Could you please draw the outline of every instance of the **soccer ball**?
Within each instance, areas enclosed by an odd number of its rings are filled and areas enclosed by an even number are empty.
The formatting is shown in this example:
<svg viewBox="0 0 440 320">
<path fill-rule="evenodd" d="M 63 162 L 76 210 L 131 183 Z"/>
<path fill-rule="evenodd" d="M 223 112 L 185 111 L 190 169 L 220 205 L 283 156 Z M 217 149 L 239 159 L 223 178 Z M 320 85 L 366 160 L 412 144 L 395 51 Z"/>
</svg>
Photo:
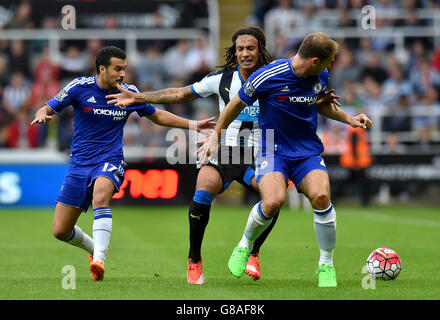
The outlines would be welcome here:
<svg viewBox="0 0 440 320">
<path fill-rule="evenodd" d="M 401 270 L 401 260 L 398 254 L 394 250 L 387 248 L 378 248 L 371 253 L 367 259 L 366 267 L 369 273 L 374 279 L 387 280 L 395 280 L 398 276 Z"/>
</svg>

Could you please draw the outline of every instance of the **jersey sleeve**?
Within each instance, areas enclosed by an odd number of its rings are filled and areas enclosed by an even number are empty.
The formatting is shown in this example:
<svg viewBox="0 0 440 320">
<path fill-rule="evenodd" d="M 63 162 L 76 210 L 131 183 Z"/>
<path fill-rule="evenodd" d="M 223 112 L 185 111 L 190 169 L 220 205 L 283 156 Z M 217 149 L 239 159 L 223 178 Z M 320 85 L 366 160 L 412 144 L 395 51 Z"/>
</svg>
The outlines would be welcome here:
<svg viewBox="0 0 440 320">
<path fill-rule="evenodd" d="M 324 97 L 325 91 L 326 93 L 327 86 L 329 79 L 329 73 L 327 69 L 326 69 L 321 73 L 320 73 L 318 77 L 323 86 L 321 90 L 317 95 L 317 100 L 319 100 L 323 95 Z"/>
<path fill-rule="evenodd" d="M 212 74 L 214 75 L 209 75 L 204 78 L 200 81 L 195 83 L 190 86 L 192 92 L 200 98 L 205 98 L 213 94 L 219 94 L 219 86 L 221 78 L 221 74 Z"/>
<path fill-rule="evenodd" d="M 150 104 L 146 104 L 148 105 L 141 105 L 136 111 L 140 117 L 148 117 L 152 115 L 156 112 L 156 107 Z"/>
<path fill-rule="evenodd" d="M 260 81 L 261 77 L 260 75 L 266 70 L 265 67 L 262 67 L 253 73 L 239 90 L 238 93 L 240 99 L 248 106 L 253 104 L 262 94 L 265 90 L 265 83 Z"/>
<path fill-rule="evenodd" d="M 150 104 L 135 104 L 130 108 L 129 106 L 128 109 L 135 109 L 135 110 L 140 117 L 148 117 L 152 115 L 156 112 L 156 107 Z M 135 85 L 131 85 L 123 83 L 122 86 L 126 89 L 133 92 L 138 93 L 140 93 L 138 89 Z"/>
<path fill-rule="evenodd" d="M 80 78 L 77 78 L 68 84 L 56 95 L 53 98 L 46 102 L 46 103 L 55 113 L 59 113 L 62 109 L 72 104 L 76 98 L 78 87 L 79 89 L 79 84 Z"/>
</svg>

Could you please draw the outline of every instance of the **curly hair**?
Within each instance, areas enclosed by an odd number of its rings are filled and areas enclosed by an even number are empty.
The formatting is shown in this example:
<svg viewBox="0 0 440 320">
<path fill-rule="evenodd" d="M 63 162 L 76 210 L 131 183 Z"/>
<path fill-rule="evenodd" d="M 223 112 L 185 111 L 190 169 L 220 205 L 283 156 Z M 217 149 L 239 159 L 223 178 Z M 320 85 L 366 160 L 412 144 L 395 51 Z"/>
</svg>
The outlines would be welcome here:
<svg viewBox="0 0 440 320">
<path fill-rule="evenodd" d="M 266 65 L 273 61 L 271 54 L 267 50 L 265 46 L 266 44 L 266 38 L 264 33 L 262 29 L 256 26 L 251 26 L 249 27 L 241 28 L 234 33 L 232 37 L 232 45 L 226 48 L 225 55 L 224 53 L 225 63 L 222 65 L 216 67 L 223 70 L 237 67 L 238 63 L 235 55 L 236 51 L 236 41 L 239 36 L 244 35 L 249 35 L 254 37 L 258 42 L 258 46 L 260 58 L 261 65 Z"/>
</svg>

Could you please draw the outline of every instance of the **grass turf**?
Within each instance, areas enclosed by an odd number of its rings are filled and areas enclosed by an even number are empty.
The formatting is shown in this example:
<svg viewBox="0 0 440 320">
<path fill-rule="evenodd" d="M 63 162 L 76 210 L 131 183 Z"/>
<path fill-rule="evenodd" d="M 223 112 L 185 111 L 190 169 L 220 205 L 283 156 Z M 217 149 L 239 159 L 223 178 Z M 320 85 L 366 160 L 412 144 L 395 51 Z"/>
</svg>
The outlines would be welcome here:
<svg viewBox="0 0 440 320">
<path fill-rule="evenodd" d="M 227 262 L 233 248 L 241 238 L 250 208 L 213 206 L 202 249 L 204 273 L 206 280 L 206 286 L 191 286 L 186 283 L 186 260 L 188 249 L 188 231 L 187 208 L 181 207 L 163 208 L 149 207 L 139 208 L 113 207 L 113 232 L 107 259 L 104 282 L 93 282 L 89 275 L 87 253 L 52 238 L 51 231 L 53 210 L 0 210 L 0 299 L 91 299 L 232 300 L 363 299 L 440 299 L 440 277 L 437 272 L 440 217 L 437 208 L 379 207 L 365 209 L 359 208 L 337 207 L 337 245 L 334 256 L 339 288 L 322 289 L 317 287 L 317 276 L 315 272 L 319 253 L 313 228 L 313 216 L 311 212 L 283 210 L 273 231 L 262 248 L 260 257 L 261 263 L 262 279 L 256 282 L 246 275 L 241 278 L 232 277 L 227 268 Z M 403 270 L 396 281 L 377 281 L 375 290 L 362 288 L 362 280 L 366 275 L 360 272 L 370 252 L 377 247 L 390 247 L 398 252 L 402 260 Z M 73 274 L 61 272 L 66 265 L 74 266 L 75 273 L 75 289 L 63 289 L 62 282 L 64 277 Z M 80 217 L 78 224 L 85 232 L 91 234 L 93 216 L 89 213 Z"/>
</svg>

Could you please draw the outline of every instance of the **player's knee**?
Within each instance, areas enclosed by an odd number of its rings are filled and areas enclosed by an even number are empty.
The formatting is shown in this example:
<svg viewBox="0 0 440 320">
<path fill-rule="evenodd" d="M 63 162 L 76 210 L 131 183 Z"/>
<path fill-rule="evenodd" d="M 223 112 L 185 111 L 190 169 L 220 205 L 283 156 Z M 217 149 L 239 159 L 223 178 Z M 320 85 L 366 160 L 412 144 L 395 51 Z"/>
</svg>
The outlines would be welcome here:
<svg viewBox="0 0 440 320">
<path fill-rule="evenodd" d="M 52 233 L 55 238 L 61 241 L 65 241 L 68 239 L 72 232 L 71 230 L 65 230 L 65 229 L 55 225 L 53 227 Z"/>
<path fill-rule="evenodd" d="M 215 196 L 221 191 L 222 187 L 222 182 L 215 179 L 204 179 L 200 181 L 197 181 L 197 185 L 196 189 L 205 191 Z"/>
<path fill-rule="evenodd" d="M 280 210 L 284 203 L 286 199 L 285 196 L 280 195 L 276 195 L 274 196 L 273 196 L 269 199 L 263 201 L 262 203 L 262 207 L 265 214 L 269 216 L 273 216 L 277 214 Z"/>
<path fill-rule="evenodd" d="M 328 207 L 330 203 L 330 197 L 328 193 L 326 192 L 317 192 L 315 193 L 310 195 L 310 200 L 313 208 L 318 209 L 324 209 Z"/>
<path fill-rule="evenodd" d="M 103 193 L 95 193 L 93 197 L 92 204 L 93 208 L 102 207 L 109 207 L 110 203 L 110 198 L 109 200 L 107 194 Z"/>
</svg>

